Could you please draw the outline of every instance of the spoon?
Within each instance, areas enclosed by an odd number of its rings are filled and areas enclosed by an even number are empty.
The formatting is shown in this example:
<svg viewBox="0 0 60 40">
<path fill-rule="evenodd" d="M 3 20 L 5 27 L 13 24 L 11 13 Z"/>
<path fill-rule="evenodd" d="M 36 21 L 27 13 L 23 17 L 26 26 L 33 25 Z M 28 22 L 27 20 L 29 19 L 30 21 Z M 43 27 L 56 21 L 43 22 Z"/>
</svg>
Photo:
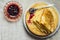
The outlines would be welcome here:
<svg viewBox="0 0 60 40">
<path fill-rule="evenodd" d="M 44 6 L 40 7 L 32 8 L 29 9 L 30 14 L 34 13 L 36 10 L 43 8 L 48 8 L 54 5 L 55 4 L 49 4 L 48 6 Z"/>
</svg>

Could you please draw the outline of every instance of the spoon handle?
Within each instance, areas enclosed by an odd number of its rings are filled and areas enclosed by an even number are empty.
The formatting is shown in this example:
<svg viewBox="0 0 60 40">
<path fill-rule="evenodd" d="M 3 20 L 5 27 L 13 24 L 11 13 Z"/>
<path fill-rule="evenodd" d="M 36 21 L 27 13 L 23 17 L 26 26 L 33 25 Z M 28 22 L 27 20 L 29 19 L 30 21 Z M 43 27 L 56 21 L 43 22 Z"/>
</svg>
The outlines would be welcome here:
<svg viewBox="0 0 60 40">
<path fill-rule="evenodd" d="M 54 5 L 55 4 L 50 4 L 46 6 L 43 6 L 35 7 L 35 9 L 47 8 L 48 8 Z"/>
</svg>

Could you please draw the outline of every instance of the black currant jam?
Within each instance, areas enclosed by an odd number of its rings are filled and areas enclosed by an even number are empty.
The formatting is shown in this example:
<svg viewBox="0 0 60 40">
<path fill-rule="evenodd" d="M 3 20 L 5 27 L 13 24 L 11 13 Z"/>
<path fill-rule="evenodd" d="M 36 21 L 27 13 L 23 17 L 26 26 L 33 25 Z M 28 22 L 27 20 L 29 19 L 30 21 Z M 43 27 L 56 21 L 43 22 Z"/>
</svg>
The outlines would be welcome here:
<svg viewBox="0 0 60 40">
<path fill-rule="evenodd" d="M 17 16 L 19 12 L 19 7 L 17 5 L 13 4 L 12 4 L 8 7 L 7 11 L 9 15 L 13 16 Z"/>
</svg>

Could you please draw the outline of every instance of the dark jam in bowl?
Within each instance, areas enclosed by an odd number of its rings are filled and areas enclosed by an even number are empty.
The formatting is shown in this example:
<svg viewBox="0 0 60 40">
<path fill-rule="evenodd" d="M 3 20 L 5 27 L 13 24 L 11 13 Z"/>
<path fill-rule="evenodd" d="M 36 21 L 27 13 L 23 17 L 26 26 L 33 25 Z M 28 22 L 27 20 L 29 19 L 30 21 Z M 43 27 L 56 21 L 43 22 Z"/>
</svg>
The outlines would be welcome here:
<svg viewBox="0 0 60 40">
<path fill-rule="evenodd" d="M 13 4 L 11 4 L 7 9 L 8 14 L 12 16 L 17 16 L 19 13 L 19 7 L 17 5 Z"/>
</svg>

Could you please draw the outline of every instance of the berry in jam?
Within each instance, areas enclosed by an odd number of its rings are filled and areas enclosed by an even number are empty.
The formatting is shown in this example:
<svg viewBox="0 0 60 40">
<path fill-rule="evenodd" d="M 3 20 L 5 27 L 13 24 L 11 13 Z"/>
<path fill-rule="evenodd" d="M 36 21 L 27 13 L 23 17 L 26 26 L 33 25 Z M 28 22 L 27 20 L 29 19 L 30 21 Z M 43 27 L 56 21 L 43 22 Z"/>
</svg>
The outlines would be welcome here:
<svg viewBox="0 0 60 40">
<path fill-rule="evenodd" d="M 18 15 L 19 11 L 19 7 L 17 5 L 13 4 L 12 4 L 8 7 L 7 12 L 10 14 L 8 15 L 14 16 Z"/>
<path fill-rule="evenodd" d="M 38 9 L 31 8 L 29 10 L 30 14 L 32 14 Z"/>
</svg>

